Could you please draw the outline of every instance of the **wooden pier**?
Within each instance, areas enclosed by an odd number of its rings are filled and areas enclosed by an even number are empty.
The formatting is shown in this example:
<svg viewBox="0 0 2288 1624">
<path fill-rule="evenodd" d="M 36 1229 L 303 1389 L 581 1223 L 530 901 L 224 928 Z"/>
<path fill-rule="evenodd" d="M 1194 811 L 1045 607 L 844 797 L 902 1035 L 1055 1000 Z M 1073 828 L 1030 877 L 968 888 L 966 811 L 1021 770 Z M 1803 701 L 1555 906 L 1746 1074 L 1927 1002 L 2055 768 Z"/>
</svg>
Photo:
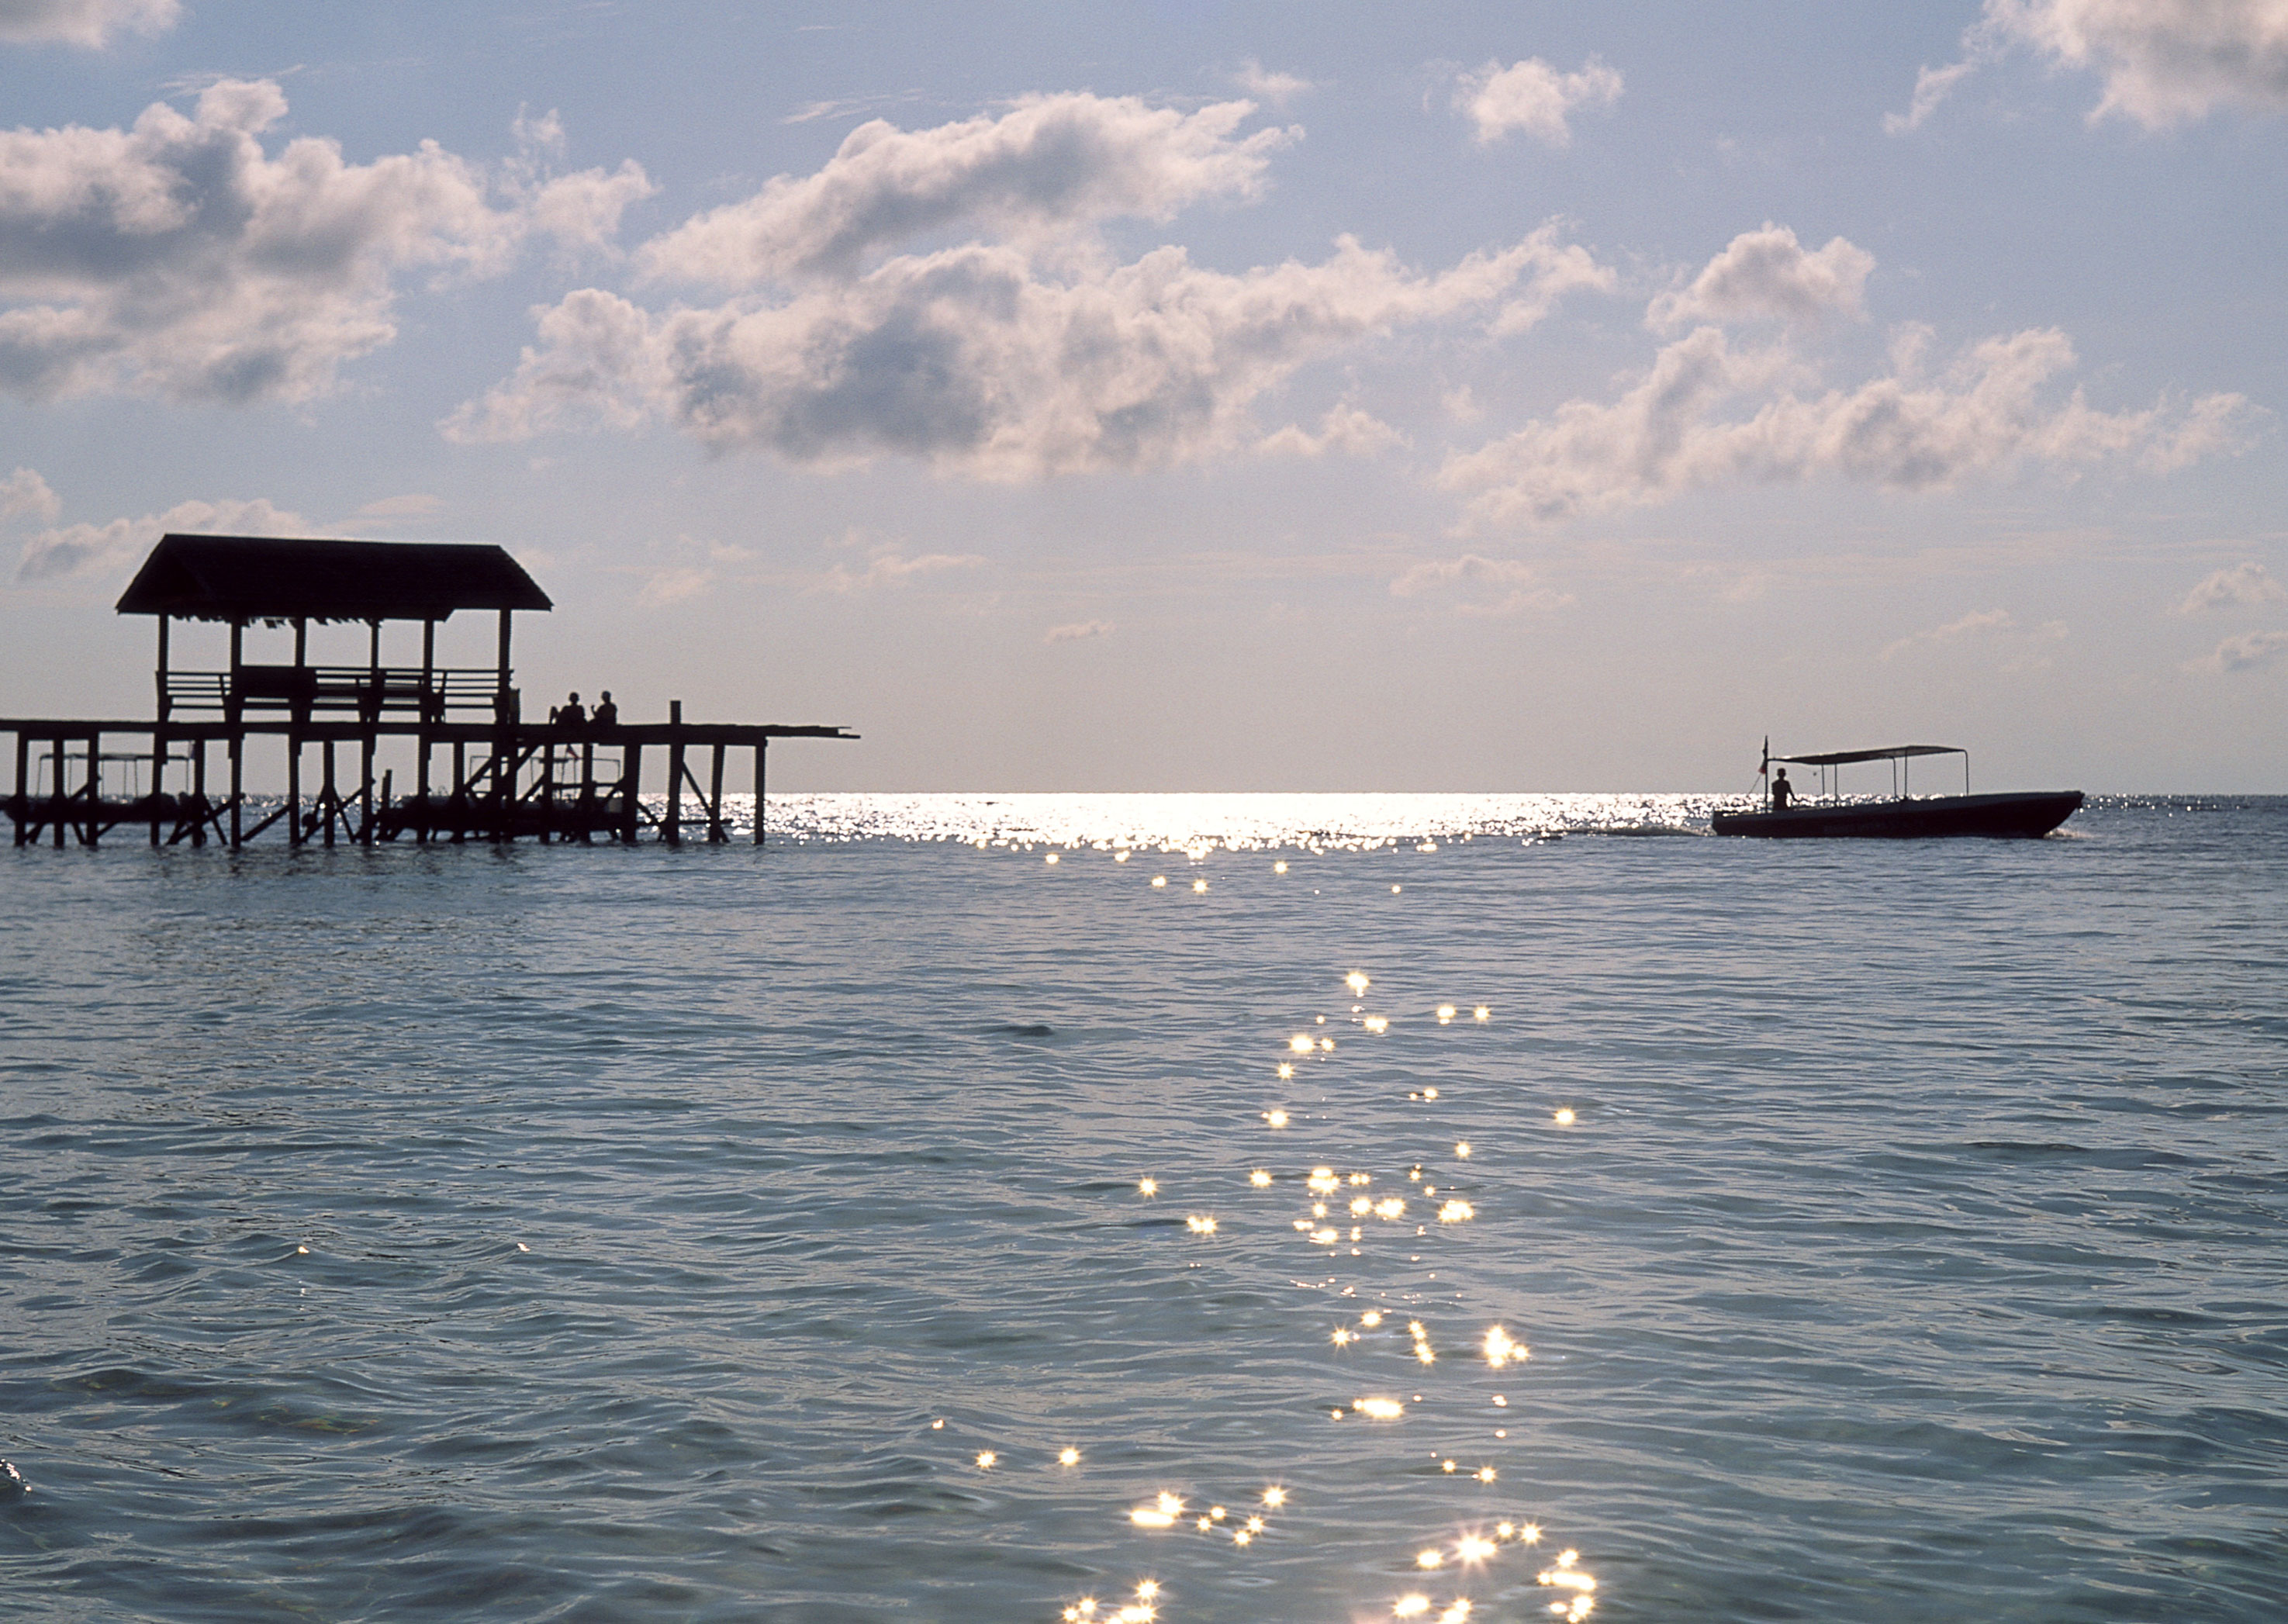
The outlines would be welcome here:
<svg viewBox="0 0 2288 1624">
<path fill-rule="evenodd" d="M 535 839 L 624 844 L 729 839 L 723 781 L 729 751 L 752 751 L 755 844 L 763 844 L 767 747 L 774 739 L 854 739 L 837 726 L 687 723 L 675 701 L 665 722 L 525 721 L 510 661 L 512 613 L 553 606 L 525 572 L 498 547 L 166 535 L 118 603 L 119 612 L 157 616 L 156 717 L 147 721 L 0 717 L 0 734 L 13 735 L 13 791 L 2 803 L 18 844 L 93 845 L 124 826 L 146 831 L 151 845 L 223 842 L 236 850 L 282 824 L 286 844 Z M 442 669 L 434 660 L 437 625 L 467 608 L 497 613 L 497 661 L 490 668 Z M 171 623 L 178 619 L 222 622 L 230 629 L 227 667 L 185 671 L 170 666 Z M 306 659 L 309 624 L 361 621 L 370 628 L 367 664 L 314 666 Z M 284 750 L 284 796 L 250 797 L 245 787 L 250 745 L 274 739 Z M 382 622 L 393 619 L 423 623 L 423 664 L 393 668 L 381 662 Z M 294 631 L 291 663 L 253 663 L 243 659 L 245 631 L 254 624 Z M 401 796 L 389 770 L 376 781 L 377 754 L 387 740 L 410 749 L 413 784 Z M 647 752 L 665 753 L 656 811 L 643 794 Z M 315 793 L 304 795 L 306 756 L 317 754 Z"/>
</svg>

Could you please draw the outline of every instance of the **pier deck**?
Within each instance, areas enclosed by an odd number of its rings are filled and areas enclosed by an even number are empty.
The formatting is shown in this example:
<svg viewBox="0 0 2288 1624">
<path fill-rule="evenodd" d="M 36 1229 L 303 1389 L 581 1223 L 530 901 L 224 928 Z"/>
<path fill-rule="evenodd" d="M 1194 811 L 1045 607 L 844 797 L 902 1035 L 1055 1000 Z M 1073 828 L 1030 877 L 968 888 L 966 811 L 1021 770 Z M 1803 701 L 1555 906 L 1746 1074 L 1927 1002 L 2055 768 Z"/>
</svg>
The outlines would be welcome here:
<svg viewBox="0 0 2288 1624">
<path fill-rule="evenodd" d="M 727 841 L 723 787 L 727 753 L 737 748 L 753 751 L 756 809 L 752 841 L 764 844 L 763 804 L 770 741 L 789 739 L 854 740 L 858 735 L 838 726 L 684 722 L 677 717 L 605 726 L 401 721 L 179 720 L 0 717 L 0 735 L 13 735 L 14 788 L 0 804 L 20 846 L 47 841 L 92 846 L 121 827 L 143 826 L 151 844 L 204 844 L 211 837 L 238 848 L 282 823 L 287 844 L 536 838 L 632 844 L 647 836 L 673 845 L 686 836 Z M 290 793 L 250 825 L 242 770 L 249 742 L 276 738 L 289 754 Z M 413 794 L 397 796 L 390 772 L 375 782 L 369 769 L 376 745 L 391 737 L 411 741 L 417 764 Z M 666 751 L 663 809 L 655 813 L 642 799 L 646 753 L 655 749 Z M 301 752 L 314 745 L 322 762 L 318 794 L 306 797 L 299 791 Z M 171 768 L 189 780 L 183 788 L 107 792 L 105 779 L 138 778 L 163 787 Z M 337 751 L 344 744 L 357 746 L 361 764 L 354 784 L 342 781 Z M 239 789 L 210 784 L 210 751 L 217 745 Z M 432 762 L 449 751 L 449 774 L 433 782 Z"/>
</svg>

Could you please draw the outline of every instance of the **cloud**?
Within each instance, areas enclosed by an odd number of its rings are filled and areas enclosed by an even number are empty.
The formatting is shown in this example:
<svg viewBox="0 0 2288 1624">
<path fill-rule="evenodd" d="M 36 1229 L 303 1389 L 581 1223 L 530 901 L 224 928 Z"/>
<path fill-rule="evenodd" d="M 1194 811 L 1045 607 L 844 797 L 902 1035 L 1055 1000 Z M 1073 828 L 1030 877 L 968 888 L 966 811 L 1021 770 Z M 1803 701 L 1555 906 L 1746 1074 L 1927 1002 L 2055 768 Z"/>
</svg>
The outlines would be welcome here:
<svg viewBox="0 0 2288 1624">
<path fill-rule="evenodd" d="M 2239 635 L 2221 641 L 2205 661 L 2197 662 L 2207 669 L 2228 675 L 2260 669 L 2281 661 L 2288 654 L 2288 630 L 2279 630 Z"/>
<path fill-rule="evenodd" d="M 1055 626 L 1044 634 L 1044 644 L 1054 645 L 1105 637 L 1113 633 L 1116 628 L 1113 622 L 1100 619 Z"/>
<path fill-rule="evenodd" d="M 713 569 L 689 565 L 671 565 L 651 572 L 639 589 L 636 600 L 640 607 L 655 610 L 703 595 L 712 586 L 716 578 Z"/>
<path fill-rule="evenodd" d="M 1740 234 L 1703 269 L 1689 287 L 1662 293 L 1648 307 L 1647 324 L 1656 330 L 1672 330 L 1695 321 L 1732 321 L 1768 319 L 1808 325 L 1833 316 L 1863 319 L 1862 298 L 1865 281 L 1876 264 L 1872 256 L 1839 235 L 1815 252 L 1804 251 L 1791 229 L 1768 222 L 1760 230 Z"/>
<path fill-rule="evenodd" d="M 1919 646 L 1971 639 L 1988 640 L 2013 656 L 2001 666 L 2006 672 L 2045 669 L 2053 662 L 2045 650 L 2069 637 L 2069 629 L 2063 622 L 2053 620 L 2030 628 L 2022 627 L 2008 610 L 1996 609 L 1967 613 L 1953 622 L 1896 640 L 1883 649 L 1880 658 L 1887 662 Z"/>
<path fill-rule="evenodd" d="M 2252 560 L 2213 573 L 2194 587 L 2179 606 L 2176 613 L 2186 615 L 2240 606 L 2252 606 L 2288 600 L 2288 588 L 2269 574 L 2263 563 Z"/>
<path fill-rule="evenodd" d="M 412 493 L 379 499 L 362 505 L 357 511 L 357 516 L 363 518 L 390 519 L 426 516 L 437 512 L 443 505 L 441 499 L 433 495 Z"/>
<path fill-rule="evenodd" d="M 793 125 L 824 119 L 844 117 L 925 99 L 926 93 L 918 88 L 899 92 L 815 101 L 805 104 L 779 121 L 783 124 Z"/>
<path fill-rule="evenodd" d="M 918 576 L 949 570 L 979 567 L 989 562 L 983 556 L 934 553 L 907 558 L 887 552 L 872 558 L 863 571 L 854 571 L 838 563 L 830 569 L 821 584 L 821 589 L 844 594 L 884 588 L 902 588 Z"/>
<path fill-rule="evenodd" d="M 1503 68 L 1497 60 L 1462 75 L 1454 95 L 1454 107 L 1474 119 L 1478 143 L 1489 145 L 1513 131 L 1522 131 L 1553 147 L 1563 147 L 1570 142 L 1569 114 L 1578 107 L 1614 102 L 1624 88 L 1622 75 L 1592 56 L 1577 73 L 1561 73 L 1540 58 L 1527 59 Z"/>
<path fill-rule="evenodd" d="M 298 513 L 279 508 L 266 499 L 189 500 L 156 515 L 115 519 L 100 526 L 84 522 L 43 531 L 25 545 L 16 579 L 31 582 L 98 573 L 144 555 L 165 533 L 186 532 L 249 535 L 323 536 L 330 533 L 314 527 Z"/>
<path fill-rule="evenodd" d="M 1260 102 L 1283 109 L 1296 99 L 1319 87 L 1315 82 L 1291 74 L 1267 70 L 1253 58 L 1242 64 L 1233 79 L 1248 96 Z"/>
<path fill-rule="evenodd" d="M 432 143 L 366 164 L 346 163 L 337 142 L 305 136 L 269 154 L 259 138 L 287 114 L 287 100 L 274 82 L 223 81 L 204 90 L 190 116 L 155 103 L 128 129 L 20 129 L 0 134 L 0 390 L 35 399 L 118 390 L 200 401 L 303 400 L 331 388 L 340 365 L 391 340 L 394 277 L 411 267 L 481 276 L 505 269 L 528 239 L 544 234 L 569 246 L 597 246 L 616 227 L 620 210 L 652 188 L 635 164 L 548 179 L 529 152 L 504 175 L 501 206 L 485 172 Z"/>
<path fill-rule="evenodd" d="M 180 0 L 0 0 L 0 41 L 26 44 L 59 43 L 99 49 L 107 44 L 114 35 L 123 30 L 155 35 L 172 27 L 180 14 Z"/>
<path fill-rule="evenodd" d="M 1427 560 L 1414 564 L 1390 582 L 1391 595 L 1409 598 L 1434 593 L 1462 594 L 1454 607 L 1458 614 L 1478 616 L 1505 616 L 1528 608 L 1550 609 L 1572 605 L 1574 596 L 1537 585 L 1537 571 L 1520 560 L 1486 558 L 1471 552 L 1454 559 Z"/>
<path fill-rule="evenodd" d="M 1165 219 L 1191 203 L 1212 197 L 1247 198 L 1258 194 L 1270 153 L 1299 133 L 1273 128 L 1241 137 L 1235 131 L 1255 106 L 1244 100 L 1214 104 L 1188 114 L 1152 107 L 1139 99 L 1071 93 L 1027 98 L 1009 112 L 909 132 L 878 119 L 852 131 L 831 160 L 808 177 L 777 176 L 752 197 L 702 214 L 644 247 L 640 262 L 650 278 L 743 289 L 766 280 L 850 276 L 894 246 L 931 234 L 983 228 L 1005 237 L 1038 238 L 1116 216 Z"/>
<path fill-rule="evenodd" d="M 0 481 L 0 520 L 28 513 L 43 519 L 52 519 L 60 511 L 60 502 L 43 477 L 32 468 L 19 466 L 8 479 Z"/>
<path fill-rule="evenodd" d="M 1342 404 L 1330 408 L 1321 420 L 1321 433 L 1315 437 L 1291 423 L 1261 440 L 1257 449 L 1266 454 L 1315 457 L 1332 450 L 1353 457 L 1364 457 L 1409 443 L 1404 434 L 1355 405 Z"/>
<path fill-rule="evenodd" d="M 1113 217 L 1162 218 L 1192 201 L 1259 195 L 1269 153 L 1295 132 L 1240 131 L 1252 103 L 1224 102 L 1188 114 L 1076 93 L 1027 99 L 1007 113 L 908 133 L 879 122 L 861 128 L 815 175 L 777 178 L 748 200 L 696 216 L 638 251 L 642 280 L 713 282 L 727 290 L 721 303 L 651 305 L 604 288 L 580 289 L 536 313 L 537 337 L 512 376 L 447 417 L 441 430 L 457 441 L 508 441 L 564 430 L 632 430 L 663 420 L 715 450 L 757 450 L 802 466 L 846 469 L 888 456 L 918 460 L 943 473 L 989 480 L 1172 466 L 1231 451 L 1370 450 L 1389 432 L 1353 404 L 1312 435 L 1299 429 L 1263 438 L 1251 407 L 1305 364 L 1410 325 L 1476 316 L 1498 337 L 1529 329 L 1569 290 L 1613 286 L 1613 273 L 1549 222 L 1521 242 L 1426 275 L 1344 236 L 1326 260 L 1227 272 L 1197 267 L 1178 245 L 1119 262 L 1099 231 Z M 959 244 L 909 242 L 959 231 L 981 234 Z"/>
<path fill-rule="evenodd" d="M 1544 524 L 1667 500 L 1689 489 L 1748 483 L 1786 484 L 1827 476 L 1898 490 L 1944 489 L 1971 477 L 2027 465 L 2064 470 L 2120 460 L 2157 473 L 2239 448 L 2252 408 L 2242 396 L 2215 393 L 2183 405 L 2166 399 L 2148 410 L 2110 413 L 2090 408 L 2079 389 L 2058 401 L 2046 386 L 2076 362 L 2070 341 L 2055 329 L 2032 329 L 1978 343 L 1933 379 L 1897 372 L 1807 398 L 1793 388 L 1804 369 L 1786 349 L 1734 351 L 1720 329 L 1704 326 L 1663 348 L 1647 375 L 1610 403 L 1577 400 L 1481 450 L 1450 456 L 1438 478 L 1446 489 L 1471 493 L 1473 522 Z"/>
<path fill-rule="evenodd" d="M 715 449 L 759 449 L 803 465 L 852 466 L 885 455 L 918 458 L 941 471 L 1003 481 L 1072 471 L 1172 466 L 1255 443 L 1250 405 L 1305 363 L 1399 327 L 1485 309 L 1516 288 L 1578 273 L 1539 233 L 1526 242 L 1424 276 L 1346 237 L 1328 260 L 1227 273 L 1194 266 L 1181 247 L 1163 247 L 1128 265 L 1088 262 L 1046 273 L 1017 247 L 978 243 L 891 260 L 861 277 L 806 284 L 786 299 L 738 298 L 712 308 L 676 307 L 657 315 L 602 289 L 580 289 L 540 315 L 538 347 L 528 349 L 515 375 L 447 420 L 444 432 L 457 440 L 512 440 L 568 427 L 632 427 L 657 416 Z"/>
<path fill-rule="evenodd" d="M 1974 73 L 1981 63 L 1974 57 L 1936 69 L 1927 66 L 1919 67 L 1909 112 L 1904 115 L 1894 113 L 1885 115 L 1884 126 L 1887 133 L 1899 135 L 1916 130 L 1963 80 Z"/>
<path fill-rule="evenodd" d="M 1968 613 L 1955 621 L 1895 641 L 1882 651 L 1881 659 L 1888 661 L 1921 645 L 1952 641 L 1974 635 L 1998 631 L 2014 627 L 2016 622 L 2009 611 L 1998 609 Z"/>
<path fill-rule="evenodd" d="M 1515 250 L 1532 273 L 1525 279 L 1522 293 L 1505 301 L 1488 330 L 1496 339 L 1526 333 L 1553 313 L 1558 302 L 1569 293 L 1583 290 L 1610 292 L 1617 283 L 1613 267 L 1599 265 L 1586 248 L 1561 242 L 1562 221 L 1545 222 Z"/>
<path fill-rule="evenodd" d="M 2222 106 L 2277 115 L 2288 112 L 2288 4 L 2280 0 L 1987 0 L 1982 17 L 1963 36 L 1964 60 L 1942 68 L 1920 70 L 1910 113 L 1884 121 L 1894 134 L 1914 129 L 1968 74 L 2014 47 L 2026 47 L 2055 66 L 2101 74 L 2104 93 L 2090 119 L 2121 115 L 2152 131 L 2205 116 Z"/>
</svg>

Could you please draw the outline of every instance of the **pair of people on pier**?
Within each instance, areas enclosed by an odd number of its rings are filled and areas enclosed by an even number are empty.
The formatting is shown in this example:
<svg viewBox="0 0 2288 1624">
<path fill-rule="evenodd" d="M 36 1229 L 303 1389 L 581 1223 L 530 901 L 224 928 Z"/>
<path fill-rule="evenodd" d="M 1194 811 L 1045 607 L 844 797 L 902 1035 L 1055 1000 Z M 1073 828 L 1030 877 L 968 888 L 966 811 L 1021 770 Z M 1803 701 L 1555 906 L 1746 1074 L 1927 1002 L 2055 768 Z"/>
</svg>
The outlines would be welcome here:
<svg viewBox="0 0 2288 1624">
<path fill-rule="evenodd" d="M 576 692 L 569 693 L 566 705 L 552 709 L 549 720 L 552 725 L 569 728 L 616 726 L 618 719 L 617 708 L 609 691 L 605 690 L 592 714 L 584 709 Z"/>
</svg>

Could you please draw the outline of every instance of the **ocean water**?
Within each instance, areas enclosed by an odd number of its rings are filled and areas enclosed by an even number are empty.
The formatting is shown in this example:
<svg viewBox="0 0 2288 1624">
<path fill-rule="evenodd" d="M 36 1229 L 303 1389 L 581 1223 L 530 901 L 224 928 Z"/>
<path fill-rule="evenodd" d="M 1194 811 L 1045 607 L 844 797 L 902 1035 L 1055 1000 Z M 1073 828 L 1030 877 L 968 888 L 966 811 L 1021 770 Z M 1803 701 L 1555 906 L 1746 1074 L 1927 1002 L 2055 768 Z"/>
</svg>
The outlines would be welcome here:
<svg viewBox="0 0 2288 1624">
<path fill-rule="evenodd" d="M 2277 1620 L 2288 1599 L 2288 801 L 2099 800 L 2040 843 L 1770 843 L 1709 839 L 1695 797 L 841 797 L 774 800 L 772 844 L 717 847 L 0 851 L 0 1594 L 9 1617 L 41 1620 Z"/>
</svg>

